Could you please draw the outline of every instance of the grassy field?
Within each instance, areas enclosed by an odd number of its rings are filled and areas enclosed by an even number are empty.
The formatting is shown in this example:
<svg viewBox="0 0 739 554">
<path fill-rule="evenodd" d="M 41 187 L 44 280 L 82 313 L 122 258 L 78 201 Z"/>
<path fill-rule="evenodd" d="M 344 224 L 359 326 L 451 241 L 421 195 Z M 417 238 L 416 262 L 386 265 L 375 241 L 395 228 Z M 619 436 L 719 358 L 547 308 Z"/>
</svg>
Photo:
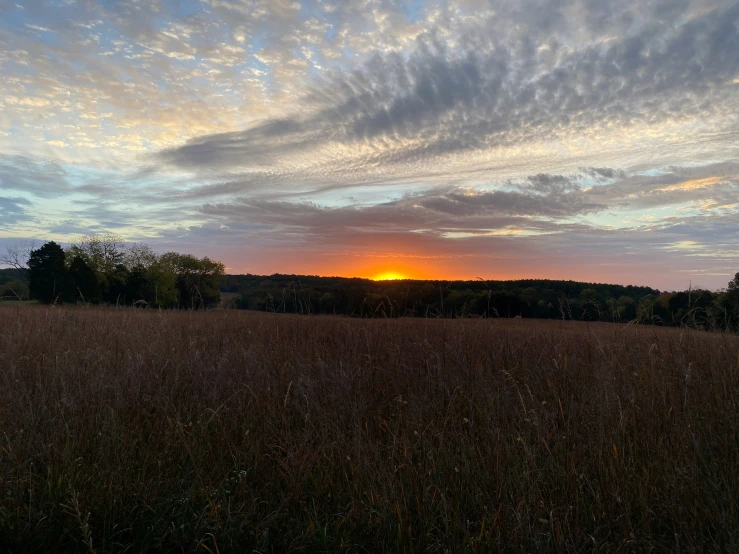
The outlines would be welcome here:
<svg viewBox="0 0 739 554">
<path fill-rule="evenodd" d="M 739 337 L 656 327 L 527 320 L 371 320 L 270 315 L 228 311 L 201 313 L 7 306 L 0 313 L 0 551 L 19 552 L 605 552 L 739 552 Z"/>
</svg>

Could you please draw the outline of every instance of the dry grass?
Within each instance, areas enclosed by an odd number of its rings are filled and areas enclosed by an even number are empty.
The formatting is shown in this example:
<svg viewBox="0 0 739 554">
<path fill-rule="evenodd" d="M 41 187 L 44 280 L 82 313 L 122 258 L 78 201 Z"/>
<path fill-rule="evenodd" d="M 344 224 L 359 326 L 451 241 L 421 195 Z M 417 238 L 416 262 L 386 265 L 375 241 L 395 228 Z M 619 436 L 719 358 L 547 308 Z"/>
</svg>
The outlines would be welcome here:
<svg viewBox="0 0 739 554">
<path fill-rule="evenodd" d="M 739 339 L 735 336 L 651 327 L 563 322 L 474 320 L 359 320 L 224 312 L 198 313 L 31 307 L 0 308 L 0 543 L 11 552 L 52 551 L 99 552 L 446 552 L 739 551 Z"/>
</svg>

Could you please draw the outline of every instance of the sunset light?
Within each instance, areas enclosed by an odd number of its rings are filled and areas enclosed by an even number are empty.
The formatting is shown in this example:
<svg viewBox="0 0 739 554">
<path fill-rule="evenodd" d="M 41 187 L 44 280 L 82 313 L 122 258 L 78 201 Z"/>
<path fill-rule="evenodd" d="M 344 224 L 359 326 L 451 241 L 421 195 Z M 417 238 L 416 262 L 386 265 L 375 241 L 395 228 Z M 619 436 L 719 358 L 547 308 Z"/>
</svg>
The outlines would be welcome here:
<svg viewBox="0 0 739 554">
<path fill-rule="evenodd" d="M 148 243 L 157 254 L 183 250 L 223 262 L 231 273 L 368 277 L 374 280 L 419 279 L 567 279 L 680 289 L 692 285 L 723 288 L 739 262 L 737 242 L 739 223 L 739 0 L 650 1 L 564 0 L 372 0 L 115 0 L 0 2 L 0 203 L 0 253 L 19 242 L 54 240 L 64 246 L 89 233 L 112 233 L 129 243 Z M 669 246 L 694 240 L 695 250 Z"/>
<path fill-rule="evenodd" d="M 371 278 L 372 280 L 377 281 L 386 281 L 401 280 L 409 278 L 399 273 L 391 271 L 388 271 Z"/>
</svg>

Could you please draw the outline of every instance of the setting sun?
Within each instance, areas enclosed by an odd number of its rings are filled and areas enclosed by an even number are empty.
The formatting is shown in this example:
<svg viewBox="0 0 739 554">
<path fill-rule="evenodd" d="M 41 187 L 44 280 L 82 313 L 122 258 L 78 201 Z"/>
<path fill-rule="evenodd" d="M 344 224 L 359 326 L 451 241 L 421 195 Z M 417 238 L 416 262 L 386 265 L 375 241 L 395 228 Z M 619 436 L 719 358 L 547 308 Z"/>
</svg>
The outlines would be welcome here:
<svg viewBox="0 0 739 554">
<path fill-rule="evenodd" d="M 371 278 L 372 280 L 377 281 L 398 280 L 407 279 L 406 276 L 396 272 L 391 271 L 387 271 L 380 274 L 376 276 Z"/>
</svg>

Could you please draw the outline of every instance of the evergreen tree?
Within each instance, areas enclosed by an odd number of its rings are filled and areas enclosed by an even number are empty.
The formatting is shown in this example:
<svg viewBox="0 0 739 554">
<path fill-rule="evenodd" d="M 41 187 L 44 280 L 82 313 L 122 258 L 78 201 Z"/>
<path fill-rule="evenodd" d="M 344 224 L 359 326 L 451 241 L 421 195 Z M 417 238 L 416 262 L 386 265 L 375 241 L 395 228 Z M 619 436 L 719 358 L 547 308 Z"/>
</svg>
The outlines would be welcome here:
<svg viewBox="0 0 739 554">
<path fill-rule="evenodd" d="M 38 249 L 31 252 L 28 262 L 31 297 L 48 304 L 60 301 L 70 301 L 73 297 L 73 283 L 65 264 L 65 254 L 63 249 L 56 243 L 52 241 L 45 244 Z"/>
</svg>

